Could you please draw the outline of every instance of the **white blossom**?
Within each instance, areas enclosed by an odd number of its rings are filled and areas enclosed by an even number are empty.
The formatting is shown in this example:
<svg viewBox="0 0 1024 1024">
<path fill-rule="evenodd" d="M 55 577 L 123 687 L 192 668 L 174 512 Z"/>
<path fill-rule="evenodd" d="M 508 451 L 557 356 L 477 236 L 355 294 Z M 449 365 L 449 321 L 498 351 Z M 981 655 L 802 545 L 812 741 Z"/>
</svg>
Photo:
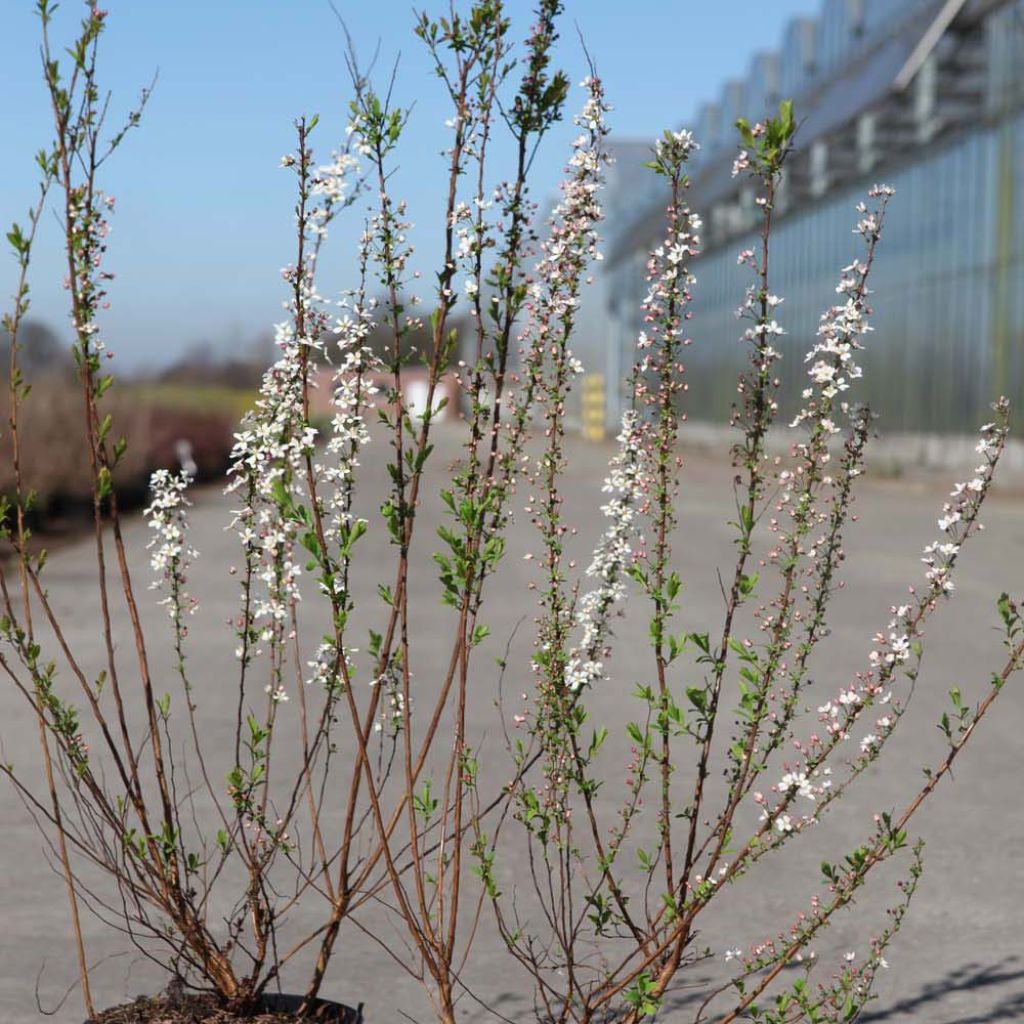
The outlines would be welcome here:
<svg viewBox="0 0 1024 1024">
<path fill-rule="evenodd" d="M 143 512 L 154 535 L 146 547 L 151 551 L 150 564 L 157 577 L 150 589 L 165 589 L 170 592 L 160 603 L 166 607 L 171 618 L 175 619 L 184 611 L 191 613 L 195 611 L 196 601 L 185 593 L 186 571 L 198 553 L 187 543 L 186 534 L 188 527 L 186 510 L 191 504 L 185 495 L 192 476 L 183 470 L 175 475 L 164 468 L 153 472 L 150 482 L 151 502 Z"/>
<path fill-rule="evenodd" d="M 622 578 L 632 559 L 631 541 L 638 506 L 641 500 L 644 465 L 641 422 L 634 411 L 626 411 L 618 439 L 618 451 L 611 461 L 602 491 L 611 496 L 601 510 L 608 523 L 587 570 L 587 577 L 597 580 L 597 586 L 582 596 L 575 622 L 582 631 L 581 639 L 570 654 L 566 668 L 566 685 L 574 691 L 590 685 L 604 674 L 600 654 L 607 641 L 611 609 L 627 594 Z"/>
</svg>

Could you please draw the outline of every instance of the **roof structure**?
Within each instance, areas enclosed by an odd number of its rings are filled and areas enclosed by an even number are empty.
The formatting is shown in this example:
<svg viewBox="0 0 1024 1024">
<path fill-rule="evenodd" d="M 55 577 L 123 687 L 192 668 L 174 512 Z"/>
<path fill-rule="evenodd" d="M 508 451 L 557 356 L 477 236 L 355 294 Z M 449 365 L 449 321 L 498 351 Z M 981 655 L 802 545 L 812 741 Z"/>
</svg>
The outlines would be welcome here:
<svg viewBox="0 0 1024 1024">
<path fill-rule="evenodd" d="M 793 97 L 800 125 L 787 176 L 784 213 L 895 157 L 905 158 L 914 147 L 984 118 L 984 55 L 976 37 L 985 15 L 1008 0 L 826 0 L 817 19 L 796 18 L 787 26 L 779 52 L 754 55 L 747 80 L 726 82 L 718 100 L 702 104 L 693 123 L 700 150 L 691 173 L 690 205 L 706 216 L 708 249 L 716 247 L 749 228 L 750 203 L 744 203 L 744 183 L 732 178 L 733 123 L 741 116 L 754 121 L 773 111 L 782 98 Z M 616 204 L 620 212 L 610 223 L 608 257 L 610 266 L 656 235 L 663 217 L 663 196 L 645 196 L 641 189 L 630 204 Z M 718 206 L 723 216 L 707 216 Z"/>
</svg>

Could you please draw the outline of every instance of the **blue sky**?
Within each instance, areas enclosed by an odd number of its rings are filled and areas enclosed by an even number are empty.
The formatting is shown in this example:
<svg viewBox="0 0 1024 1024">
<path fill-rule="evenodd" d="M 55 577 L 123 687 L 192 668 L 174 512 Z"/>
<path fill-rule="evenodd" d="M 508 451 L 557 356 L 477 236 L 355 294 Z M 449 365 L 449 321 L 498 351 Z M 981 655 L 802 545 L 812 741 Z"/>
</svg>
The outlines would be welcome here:
<svg viewBox="0 0 1024 1024">
<path fill-rule="evenodd" d="M 278 270 L 291 260 L 291 175 L 278 167 L 280 155 L 292 149 L 292 122 L 299 113 L 320 113 L 316 145 L 323 157 L 343 133 L 348 95 L 342 30 L 327 0 L 131 0 L 109 0 L 101 66 L 117 110 L 125 110 L 158 68 L 160 78 L 141 127 L 106 166 L 103 187 L 118 199 L 106 266 L 117 274 L 105 323 L 106 336 L 122 367 L 140 369 L 165 363 L 186 347 L 204 340 L 224 353 L 241 346 L 277 321 L 284 293 Z M 743 74 L 755 51 L 776 48 L 788 17 L 816 12 L 820 0 L 567 0 L 558 58 L 577 83 L 585 68 L 575 26 L 582 32 L 615 107 L 610 119 L 616 135 L 653 138 L 664 127 L 686 123 L 701 101 L 714 97 L 727 77 Z M 360 50 L 369 55 L 380 41 L 381 68 L 400 56 L 396 96 L 401 103 L 416 101 L 394 185 L 409 201 L 418 251 L 415 263 L 427 275 L 437 258 L 440 224 L 436 194 L 443 179 L 441 130 L 449 111 L 413 30 L 413 11 L 407 0 L 335 0 Z M 48 140 L 48 120 L 38 55 L 38 29 L 31 0 L 0 0 L 4 28 L 0 46 L 0 223 L 22 218 L 34 195 L 32 155 Z M 55 220 L 47 220 L 32 283 L 36 315 L 66 332 L 67 319 Z M 351 285 L 352 242 L 357 216 L 333 231 L 321 268 L 320 291 L 334 295 Z M 541 200 L 555 187 L 572 130 L 566 123 L 548 137 L 536 163 L 532 195 Z M 77 0 L 65 0 L 56 18 L 55 35 L 66 39 L 79 18 Z M 524 0 L 506 0 L 517 39 L 528 31 L 532 5 Z M 14 287 L 14 262 L 0 262 L 0 291 L 6 299 Z"/>
</svg>

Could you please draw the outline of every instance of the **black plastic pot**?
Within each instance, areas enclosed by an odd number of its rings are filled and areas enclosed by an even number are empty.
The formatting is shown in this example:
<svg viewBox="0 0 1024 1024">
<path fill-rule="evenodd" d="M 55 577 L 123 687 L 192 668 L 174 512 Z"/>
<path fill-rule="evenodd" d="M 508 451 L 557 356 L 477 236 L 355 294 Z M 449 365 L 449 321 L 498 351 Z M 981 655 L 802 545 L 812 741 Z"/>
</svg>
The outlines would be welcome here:
<svg viewBox="0 0 1024 1024">
<path fill-rule="evenodd" d="M 356 1009 L 328 1000 L 318 999 L 313 1001 L 312 1010 L 302 1019 L 310 1024 L 365 1024 L 363 1014 L 363 1006 L 361 1002 Z M 302 996 L 286 994 L 264 994 L 263 1001 L 265 1010 L 281 1013 L 297 1013 L 305 1000 Z M 93 1024 L 90 1020 L 83 1024 Z"/>
</svg>

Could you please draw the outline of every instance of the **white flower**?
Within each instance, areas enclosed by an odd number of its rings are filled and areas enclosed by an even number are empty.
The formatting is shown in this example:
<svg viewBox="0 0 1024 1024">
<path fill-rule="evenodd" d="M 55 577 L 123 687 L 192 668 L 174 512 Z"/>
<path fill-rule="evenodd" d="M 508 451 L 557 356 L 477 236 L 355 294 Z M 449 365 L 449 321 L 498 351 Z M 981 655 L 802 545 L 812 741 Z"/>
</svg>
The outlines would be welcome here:
<svg viewBox="0 0 1024 1024">
<path fill-rule="evenodd" d="M 790 815 L 786 814 L 782 814 L 775 820 L 774 827 L 781 834 L 786 834 L 792 831 L 794 827 Z"/>
<path fill-rule="evenodd" d="M 780 779 L 779 790 L 785 794 L 795 789 L 798 794 L 813 801 L 817 797 L 805 771 L 788 772 Z"/>
<path fill-rule="evenodd" d="M 151 585 L 151 589 L 166 589 L 169 595 L 160 602 L 167 607 L 170 618 L 176 619 L 184 612 L 193 613 L 197 603 L 185 593 L 186 571 L 197 555 L 196 551 L 185 542 L 188 525 L 186 510 L 191 505 L 185 494 L 192 478 L 185 469 L 176 475 L 162 468 L 154 472 L 150 479 L 151 503 L 143 512 L 154 535 L 147 546 L 152 553 L 150 559 L 151 567 L 158 577 Z"/>
</svg>

